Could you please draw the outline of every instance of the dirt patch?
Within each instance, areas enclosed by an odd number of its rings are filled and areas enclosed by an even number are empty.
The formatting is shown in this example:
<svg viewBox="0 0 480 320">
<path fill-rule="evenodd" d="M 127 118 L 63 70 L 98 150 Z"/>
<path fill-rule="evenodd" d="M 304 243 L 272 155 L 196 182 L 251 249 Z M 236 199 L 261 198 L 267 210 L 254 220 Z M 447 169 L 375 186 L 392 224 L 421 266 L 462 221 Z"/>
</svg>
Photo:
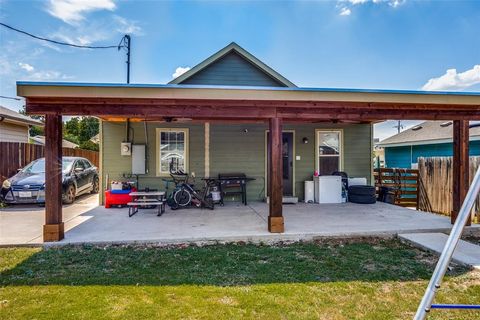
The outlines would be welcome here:
<svg viewBox="0 0 480 320">
<path fill-rule="evenodd" d="M 462 240 L 478 245 L 480 245 L 480 235 L 464 235 L 466 236 L 462 236 Z"/>
</svg>

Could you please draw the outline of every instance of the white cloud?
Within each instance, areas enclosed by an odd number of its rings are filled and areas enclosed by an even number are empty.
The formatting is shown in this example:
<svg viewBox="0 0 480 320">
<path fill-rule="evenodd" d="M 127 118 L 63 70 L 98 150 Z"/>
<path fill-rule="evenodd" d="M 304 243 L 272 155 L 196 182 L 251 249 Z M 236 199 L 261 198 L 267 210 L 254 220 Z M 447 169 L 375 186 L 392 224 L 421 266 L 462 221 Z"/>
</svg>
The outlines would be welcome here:
<svg viewBox="0 0 480 320">
<path fill-rule="evenodd" d="M 84 14 L 90 12 L 100 10 L 108 10 L 113 11 L 116 7 L 114 0 L 50 0 L 46 8 L 48 13 L 55 17 L 60 19 L 69 24 L 74 24 L 81 21 L 85 18 Z"/>
<path fill-rule="evenodd" d="M 116 30 L 117 31 L 124 34 L 136 35 L 138 36 L 143 35 L 142 28 L 137 25 L 139 24 L 135 21 L 128 20 L 122 17 L 114 15 L 114 21 L 117 25 Z"/>
<path fill-rule="evenodd" d="M 374 5 L 387 4 L 395 9 L 406 2 L 406 0 L 337 0 L 337 5 L 340 9 L 340 10 L 339 14 L 343 16 L 347 16 L 351 14 L 352 13 L 352 9 L 354 6 L 358 6 L 368 4 L 370 3 Z"/>
<path fill-rule="evenodd" d="M 27 63 L 25 63 L 19 62 L 18 64 L 20 68 L 21 68 L 29 72 L 35 71 L 34 70 L 35 68 L 31 65 Z"/>
<path fill-rule="evenodd" d="M 349 16 L 351 13 L 351 9 L 347 8 L 343 7 L 345 8 L 341 8 L 340 15 L 343 16 Z"/>
<path fill-rule="evenodd" d="M 473 68 L 457 74 L 457 69 L 448 69 L 445 74 L 439 77 L 435 78 L 431 78 L 421 89 L 430 91 L 439 90 L 459 90 L 467 88 L 480 83 L 480 65 L 475 65 Z"/>
<path fill-rule="evenodd" d="M 52 70 L 43 70 L 45 71 L 41 71 L 35 72 L 27 76 L 26 80 L 42 81 L 61 80 L 66 80 L 74 78 L 72 77 L 64 74 L 58 71 Z"/>
<path fill-rule="evenodd" d="M 176 78 L 178 77 L 184 73 L 190 70 L 192 68 L 188 67 L 178 67 L 172 75 L 172 78 Z"/>
</svg>

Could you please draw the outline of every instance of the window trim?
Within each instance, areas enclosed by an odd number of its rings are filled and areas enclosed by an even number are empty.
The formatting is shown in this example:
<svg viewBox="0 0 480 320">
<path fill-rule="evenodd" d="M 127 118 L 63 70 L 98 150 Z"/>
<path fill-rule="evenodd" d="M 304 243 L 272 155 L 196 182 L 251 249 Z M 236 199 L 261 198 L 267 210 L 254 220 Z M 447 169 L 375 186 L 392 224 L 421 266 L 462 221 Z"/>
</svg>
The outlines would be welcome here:
<svg viewBox="0 0 480 320">
<path fill-rule="evenodd" d="M 339 171 L 344 171 L 344 132 L 343 128 L 336 128 L 334 129 L 315 129 L 315 169 L 318 173 L 319 171 L 319 157 L 320 159 L 319 150 L 319 133 L 338 133 L 339 135 L 339 149 L 340 147 L 338 158 L 339 156 Z M 335 157 L 338 155 L 322 155 L 322 157 Z"/>
<path fill-rule="evenodd" d="M 156 176 L 163 177 L 171 175 L 169 172 L 161 172 L 160 155 L 160 143 L 161 141 L 160 136 L 162 132 L 183 132 L 185 137 L 185 172 L 188 172 L 189 168 L 189 128 L 179 128 L 174 127 L 170 128 L 156 128 L 156 144 L 155 148 L 156 156 Z"/>
</svg>

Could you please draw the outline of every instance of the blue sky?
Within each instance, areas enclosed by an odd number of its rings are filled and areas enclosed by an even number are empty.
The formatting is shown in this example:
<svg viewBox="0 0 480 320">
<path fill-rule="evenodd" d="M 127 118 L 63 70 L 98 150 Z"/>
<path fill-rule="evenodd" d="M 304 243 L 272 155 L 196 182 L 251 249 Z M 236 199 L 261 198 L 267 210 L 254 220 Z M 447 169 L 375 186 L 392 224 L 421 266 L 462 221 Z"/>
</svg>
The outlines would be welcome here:
<svg viewBox="0 0 480 320">
<path fill-rule="evenodd" d="M 116 1 L 112 0 L 86 1 L 69 0 L 45 1 L 24 1 L 0 0 L 0 21 L 39 35 L 63 41 L 93 45 L 117 45 L 124 33 L 132 33 L 132 83 L 167 83 L 178 68 L 191 67 L 231 42 L 236 42 L 297 85 L 305 87 L 324 87 L 480 91 L 480 1 L 347 0 L 343 1 L 224 1 Z M 103 50 L 76 49 L 51 45 L 0 28 L 0 96 L 15 96 L 15 80 L 94 82 L 125 82 L 125 55 L 115 49 Z M 382 138 L 395 133 L 392 121 L 377 126 L 376 135 Z M 17 110 L 23 103 L 19 101 L 1 99 L 0 104 Z M 416 122 L 405 121 L 406 128 Z"/>
</svg>

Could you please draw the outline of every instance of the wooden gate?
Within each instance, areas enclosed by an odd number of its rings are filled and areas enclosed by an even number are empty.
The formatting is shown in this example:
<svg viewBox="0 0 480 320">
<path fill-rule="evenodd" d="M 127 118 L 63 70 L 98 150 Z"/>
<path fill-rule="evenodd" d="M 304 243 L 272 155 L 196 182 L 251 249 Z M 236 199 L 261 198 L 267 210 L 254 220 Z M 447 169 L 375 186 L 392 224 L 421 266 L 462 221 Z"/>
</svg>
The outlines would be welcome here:
<svg viewBox="0 0 480 320">
<path fill-rule="evenodd" d="M 381 187 L 391 187 L 395 195 L 395 204 L 404 207 L 415 207 L 418 211 L 419 187 L 419 174 L 418 170 L 414 169 L 388 168 L 378 168 L 374 170 L 375 185 L 378 193 Z"/>
</svg>

